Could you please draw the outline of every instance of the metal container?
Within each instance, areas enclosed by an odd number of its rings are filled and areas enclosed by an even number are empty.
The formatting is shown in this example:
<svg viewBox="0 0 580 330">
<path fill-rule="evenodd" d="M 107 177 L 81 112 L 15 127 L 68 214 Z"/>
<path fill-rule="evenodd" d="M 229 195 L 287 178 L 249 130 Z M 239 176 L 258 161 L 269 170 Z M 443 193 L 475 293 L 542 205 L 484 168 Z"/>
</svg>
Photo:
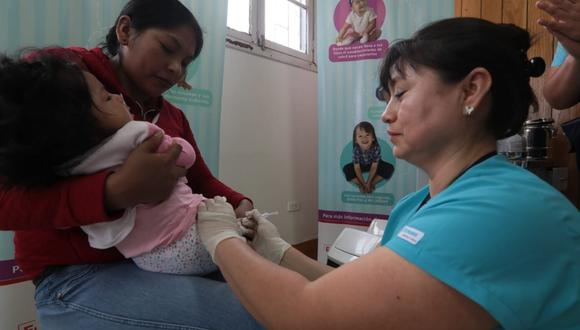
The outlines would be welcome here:
<svg viewBox="0 0 580 330">
<path fill-rule="evenodd" d="M 525 142 L 524 137 L 519 134 L 516 134 L 509 137 L 497 141 L 497 152 L 504 155 L 507 159 L 512 160 L 517 160 L 525 158 L 526 153 L 525 152 Z"/>
<path fill-rule="evenodd" d="M 553 125 L 554 120 L 550 118 L 541 118 L 539 119 L 529 120 L 524 123 L 524 137 L 526 144 L 526 149 L 527 159 L 533 159 L 535 160 L 548 159 L 548 150 L 550 147 L 550 140 L 555 132 L 555 129 Z"/>
</svg>

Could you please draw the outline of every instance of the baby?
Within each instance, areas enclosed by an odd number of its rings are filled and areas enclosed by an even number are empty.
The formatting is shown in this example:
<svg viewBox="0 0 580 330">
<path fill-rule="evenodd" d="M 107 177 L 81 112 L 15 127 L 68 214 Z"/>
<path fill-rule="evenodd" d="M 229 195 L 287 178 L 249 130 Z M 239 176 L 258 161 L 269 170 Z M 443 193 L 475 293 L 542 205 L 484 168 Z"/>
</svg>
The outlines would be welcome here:
<svg viewBox="0 0 580 330">
<path fill-rule="evenodd" d="M 381 30 L 376 28 L 376 22 L 377 16 L 373 9 L 368 6 L 368 0 L 349 0 L 351 7 L 351 11 L 347 17 L 336 39 L 336 46 L 344 46 L 349 45 L 357 40 L 362 44 L 371 41 L 377 40 L 380 36 Z"/>
</svg>

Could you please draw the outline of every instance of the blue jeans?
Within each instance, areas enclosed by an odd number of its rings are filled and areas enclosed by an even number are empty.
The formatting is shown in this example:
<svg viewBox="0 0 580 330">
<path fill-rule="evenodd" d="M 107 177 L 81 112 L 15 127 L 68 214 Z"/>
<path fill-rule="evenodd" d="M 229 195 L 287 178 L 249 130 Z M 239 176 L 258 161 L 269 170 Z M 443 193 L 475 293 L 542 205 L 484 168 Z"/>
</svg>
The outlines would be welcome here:
<svg viewBox="0 0 580 330">
<path fill-rule="evenodd" d="M 184 276 L 144 271 L 135 266 L 131 260 L 117 263 L 92 265 L 79 265 L 64 267 L 47 276 L 37 287 L 35 297 L 39 321 L 43 330 L 84 329 L 130 330 L 143 329 L 263 329 L 243 307 L 225 282 L 194 276 Z"/>
</svg>

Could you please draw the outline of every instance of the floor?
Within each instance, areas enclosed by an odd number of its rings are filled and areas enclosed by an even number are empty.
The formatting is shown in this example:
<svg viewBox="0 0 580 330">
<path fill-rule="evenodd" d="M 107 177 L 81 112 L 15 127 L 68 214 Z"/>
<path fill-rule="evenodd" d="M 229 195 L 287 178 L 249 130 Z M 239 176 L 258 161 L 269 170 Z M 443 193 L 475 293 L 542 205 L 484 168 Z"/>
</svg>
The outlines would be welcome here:
<svg viewBox="0 0 580 330">
<path fill-rule="evenodd" d="M 319 240 L 316 239 L 304 242 L 303 242 L 292 246 L 311 258 L 316 260 L 317 258 L 317 253 L 318 241 Z"/>
</svg>

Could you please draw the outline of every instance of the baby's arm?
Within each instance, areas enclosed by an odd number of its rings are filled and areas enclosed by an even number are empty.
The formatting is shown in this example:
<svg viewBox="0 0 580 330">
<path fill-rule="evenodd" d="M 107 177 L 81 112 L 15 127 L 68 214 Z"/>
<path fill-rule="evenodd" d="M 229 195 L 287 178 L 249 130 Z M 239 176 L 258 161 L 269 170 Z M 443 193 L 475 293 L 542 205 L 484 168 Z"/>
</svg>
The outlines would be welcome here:
<svg viewBox="0 0 580 330">
<path fill-rule="evenodd" d="M 176 162 L 177 165 L 185 168 L 189 168 L 195 163 L 196 157 L 195 151 L 190 143 L 183 139 L 178 137 L 171 137 L 167 135 L 164 135 L 163 140 L 159 147 L 157 151 L 161 153 L 168 151 L 171 146 L 175 143 L 180 145 L 182 148 L 181 154 L 179 156 Z M 153 124 L 149 124 L 149 137 L 159 131 L 163 132 L 163 130 L 157 126 Z"/>
<path fill-rule="evenodd" d="M 336 39 L 336 42 L 340 42 L 344 40 L 347 32 L 348 30 L 352 25 L 348 23 L 345 22 L 340 30 L 338 35 Z"/>
</svg>

